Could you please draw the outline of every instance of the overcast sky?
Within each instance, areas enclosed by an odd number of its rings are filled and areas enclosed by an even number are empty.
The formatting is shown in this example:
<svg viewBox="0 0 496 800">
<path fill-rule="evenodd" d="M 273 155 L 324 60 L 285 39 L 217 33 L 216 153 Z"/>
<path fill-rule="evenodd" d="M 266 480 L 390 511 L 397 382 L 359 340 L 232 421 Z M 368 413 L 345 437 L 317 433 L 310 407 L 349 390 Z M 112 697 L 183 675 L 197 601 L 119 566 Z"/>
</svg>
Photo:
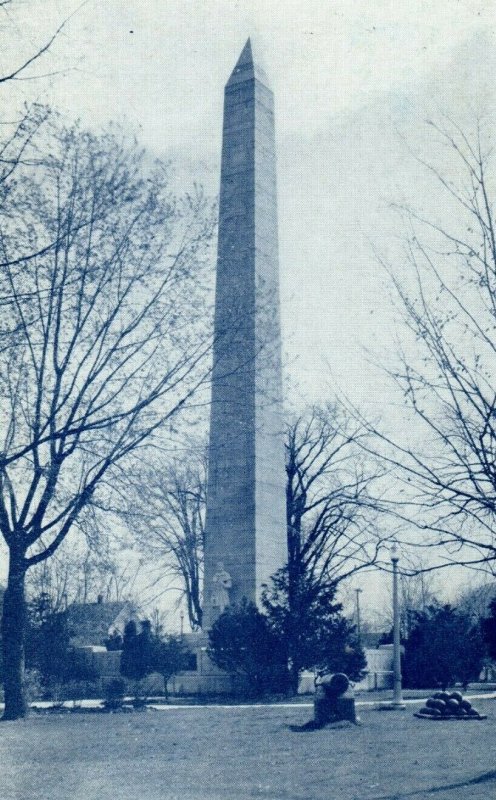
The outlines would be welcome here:
<svg viewBox="0 0 496 800">
<path fill-rule="evenodd" d="M 394 419 L 396 399 L 383 373 L 370 365 L 366 347 L 386 362 L 393 351 L 394 317 L 386 280 L 373 255 L 373 246 L 388 250 L 398 237 L 397 221 L 390 208 L 391 201 L 407 199 L 425 210 L 432 202 L 429 179 L 420 172 L 408 149 L 430 158 L 432 131 L 424 120 L 443 112 L 467 125 L 481 109 L 491 112 L 496 64 L 496 5 L 493 0 L 318 0 L 269 2 L 262 0 L 87 0 L 68 22 L 49 53 L 33 72 L 57 72 L 52 78 L 21 83 L 1 99 L 14 104 L 23 95 L 49 101 L 92 128 L 116 119 L 135 132 L 151 153 L 173 160 L 182 184 L 201 183 L 214 195 L 219 187 L 223 87 L 248 36 L 253 36 L 255 56 L 262 60 L 275 92 L 278 171 L 283 336 L 292 403 L 325 398 L 338 387 L 356 402 Z M 1 23 L 12 31 L 11 46 L 0 53 L 0 66 L 4 73 L 23 56 L 20 41 L 29 49 L 44 42 L 62 20 L 78 8 L 78 0 L 15 0 Z"/>
<path fill-rule="evenodd" d="M 428 155 L 432 131 L 422 121 L 440 110 L 460 119 L 487 100 L 496 71 L 496 4 L 490 0 L 363 0 L 263 2 L 259 0 L 87 0 L 67 24 L 42 66 L 45 71 L 66 70 L 48 81 L 24 82 L 20 89 L 44 97 L 92 127 L 117 119 L 137 132 L 141 141 L 155 154 L 174 160 L 182 182 L 201 182 L 215 195 L 219 186 L 223 87 L 249 34 L 253 37 L 256 56 L 262 59 L 275 91 L 278 169 L 283 334 L 294 401 L 326 397 L 336 384 L 355 400 L 383 410 L 394 398 L 384 376 L 370 366 L 363 348 L 368 346 L 385 358 L 392 347 L 393 320 L 386 281 L 372 254 L 372 246 L 387 247 L 397 223 L 388 205 L 406 196 L 424 208 L 429 189 L 407 147 Z M 78 5 L 77 0 L 14 0 L 10 19 L 27 42 L 40 42 Z M 4 70 L 19 54 L 19 40 L 12 36 L 12 51 L 0 54 Z"/>
</svg>

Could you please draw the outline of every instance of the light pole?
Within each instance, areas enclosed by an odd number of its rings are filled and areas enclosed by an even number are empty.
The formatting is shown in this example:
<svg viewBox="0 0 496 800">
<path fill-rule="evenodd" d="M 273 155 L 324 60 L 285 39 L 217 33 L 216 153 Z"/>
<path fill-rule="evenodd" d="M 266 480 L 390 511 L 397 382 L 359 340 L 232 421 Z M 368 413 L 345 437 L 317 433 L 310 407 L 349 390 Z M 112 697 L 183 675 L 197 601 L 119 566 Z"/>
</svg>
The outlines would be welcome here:
<svg viewBox="0 0 496 800">
<path fill-rule="evenodd" d="M 180 634 L 181 640 L 183 637 L 184 617 L 184 613 L 183 610 L 181 610 L 180 615 Z"/>
<path fill-rule="evenodd" d="M 359 588 L 355 589 L 356 595 L 356 618 L 357 638 L 358 644 L 361 645 L 361 631 L 360 608 L 360 601 L 359 596 L 362 592 L 362 589 Z"/>
<path fill-rule="evenodd" d="M 394 542 L 391 552 L 391 558 L 393 573 L 393 697 L 392 708 L 404 709 L 405 705 L 403 701 L 402 692 L 401 659 L 400 634 L 400 622 L 398 592 L 398 567 L 399 557 L 397 545 Z"/>
</svg>

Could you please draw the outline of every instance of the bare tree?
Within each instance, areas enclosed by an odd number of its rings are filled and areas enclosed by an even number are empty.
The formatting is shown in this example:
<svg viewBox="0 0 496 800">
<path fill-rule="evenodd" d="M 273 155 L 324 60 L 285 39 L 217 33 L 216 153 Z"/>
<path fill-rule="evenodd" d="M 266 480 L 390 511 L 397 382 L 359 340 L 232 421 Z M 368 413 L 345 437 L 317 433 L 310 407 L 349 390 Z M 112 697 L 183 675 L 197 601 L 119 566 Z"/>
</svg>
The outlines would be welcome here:
<svg viewBox="0 0 496 800">
<path fill-rule="evenodd" d="M 105 602 L 135 601 L 135 586 L 143 566 L 142 562 L 122 563 L 118 553 L 107 538 L 98 537 L 98 541 L 83 541 L 81 547 L 78 541 L 67 541 L 62 544 L 50 559 L 41 562 L 30 569 L 27 575 L 26 590 L 28 598 L 44 596 L 47 600 L 50 608 L 55 613 L 65 610 L 70 604 L 96 602 L 100 596 Z"/>
<path fill-rule="evenodd" d="M 386 534 L 378 525 L 379 499 L 377 492 L 382 474 L 378 466 L 365 456 L 358 443 L 367 434 L 335 404 L 312 408 L 288 424 L 286 448 L 286 499 L 288 564 L 275 573 L 264 592 L 263 601 L 266 610 L 286 642 L 291 689 L 296 692 L 301 670 L 313 663 L 313 654 L 319 642 L 332 640 L 341 606 L 335 599 L 337 588 L 341 582 L 378 562 Z M 339 623 L 351 638 L 353 634 L 342 617 Z"/>
<path fill-rule="evenodd" d="M 176 580 L 180 595 L 186 602 L 189 623 L 194 631 L 202 625 L 202 599 L 204 532 L 206 497 L 206 463 L 205 448 L 199 447 L 185 451 L 181 459 L 165 460 L 157 451 L 150 453 L 147 466 L 138 470 L 139 482 L 132 486 L 131 500 L 125 511 L 125 519 L 130 529 L 135 535 L 141 551 L 150 554 L 158 561 L 161 577 Z M 127 482 L 127 492 L 129 497 L 129 482 Z"/>
<path fill-rule="evenodd" d="M 161 163 L 150 165 L 135 144 L 126 144 L 115 131 L 96 136 L 53 120 L 45 133 L 45 157 L 33 168 L 25 164 L 5 202 L 0 230 L 0 303 L 3 311 L 0 329 L 0 388 L 2 423 L 0 471 L 0 528 L 9 550 L 9 572 L 3 614 L 6 720 L 25 714 L 22 682 L 25 575 L 28 569 L 52 556 L 89 507 L 98 508 L 112 490 L 114 472 L 124 468 L 125 459 L 183 407 L 205 381 L 209 370 L 209 327 L 202 281 L 205 252 L 212 230 L 210 209 L 199 192 L 178 202 L 168 191 L 167 171 Z"/>
<path fill-rule="evenodd" d="M 354 423 L 337 405 L 329 404 L 323 407 L 312 407 L 288 425 L 286 443 L 288 569 L 290 582 L 298 582 L 299 576 L 305 574 L 310 580 L 329 585 L 337 583 L 376 563 L 385 537 L 380 534 L 378 520 L 379 499 L 375 489 L 382 474 L 380 469 L 365 458 L 360 445 L 366 434 L 362 426 Z"/>
<path fill-rule="evenodd" d="M 455 603 L 456 607 L 464 614 L 471 619 L 473 623 L 478 623 L 482 620 L 490 616 L 490 607 L 492 602 L 496 596 L 496 588 L 492 579 L 480 583 L 474 586 L 472 582 L 459 590 Z"/>
<path fill-rule="evenodd" d="M 33 165 L 37 162 L 36 136 L 51 114 L 47 107 L 35 103 L 25 107 L 19 119 L 12 125 L 8 125 L 5 133 L 0 142 L 0 211 L 10 190 L 10 181 L 13 177 L 16 167 L 21 164 L 29 164 Z"/>
<path fill-rule="evenodd" d="M 378 499 L 372 492 L 372 486 L 380 477 L 380 471 L 368 462 L 357 443 L 364 431 L 345 418 L 335 405 L 322 408 L 314 407 L 288 425 L 286 439 L 288 570 L 291 587 L 302 580 L 325 589 L 376 563 L 386 534 L 380 534 L 377 524 Z M 151 552 L 159 561 L 162 578 L 178 578 L 178 589 L 186 600 L 189 620 L 193 630 L 202 624 L 202 589 L 207 460 L 204 446 L 196 446 L 171 461 L 153 452 L 145 459 L 147 466 L 140 465 L 131 472 L 140 477 L 134 486 L 127 475 L 123 495 L 129 498 L 125 514 L 128 526 L 134 533 L 143 552 Z"/>
<path fill-rule="evenodd" d="M 40 72 L 32 68 L 40 65 L 48 54 L 55 41 L 73 18 L 86 4 L 87 0 L 74 6 L 72 13 L 61 22 L 52 34 L 38 46 L 34 46 L 30 38 L 19 33 L 19 29 L 23 27 L 22 19 L 16 20 L 15 13 L 20 4 L 15 4 L 10 0 L 3 0 L 0 4 L 0 49 L 6 50 L 8 41 L 14 38 L 16 42 L 16 60 L 10 67 L 6 67 L 0 74 L 0 95 L 3 101 L 4 110 L 0 115 L 0 211 L 5 194 L 8 190 L 8 182 L 18 164 L 27 162 L 34 163 L 37 157 L 35 142 L 37 134 L 49 115 L 49 109 L 35 102 L 28 101 L 21 112 L 15 113 L 5 93 L 15 82 L 45 77 Z M 19 54 L 26 51 L 24 57 Z"/>
<path fill-rule="evenodd" d="M 438 601 L 439 594 L 437 590 L 433 572 L 423 570 L 422 565 L 418 564 L 416 573 L 410 574 L 400 573 L 399 579 L 400 597 L 399 601 L 400 609 L 400 628 L 403 636 L 407 639 L 415 620 L 416 615 L 426 613 L 429 608 L 435 605 Z M 391 605 L 391 629 L 393 624 L 393 610 Z"/>
<path fill-rule="evenodd" d="M 447 118 L 441 126 L 430 122 L 433 135 L 449 156 L 444 168 L 418 159 L 442 194 L 437 209 L 426 216 L 410 208 L 400 208 L 406 222 L 405 255 L 407 270 L 401 278 L 398 270 L 386 263 L 399 299 L 405 325 L 398 367 L 389 371 L 400 388 L 416 422 L 415 437 L 395 436 L 376 430 L 376 441 L 383 457 L 394 466 L 403 485 L 392 505 L 418 534 L 405 540 L 426 547 L 436 547 L 440 557 L 435 565 L 465 564 L 494 573 L 496 564 L 495 516 L 496 506 L 496 241 L 494 210 L 494 159 L 491 147 L 491 127 L 478 121 L 471 135 Z"/>
</svg>

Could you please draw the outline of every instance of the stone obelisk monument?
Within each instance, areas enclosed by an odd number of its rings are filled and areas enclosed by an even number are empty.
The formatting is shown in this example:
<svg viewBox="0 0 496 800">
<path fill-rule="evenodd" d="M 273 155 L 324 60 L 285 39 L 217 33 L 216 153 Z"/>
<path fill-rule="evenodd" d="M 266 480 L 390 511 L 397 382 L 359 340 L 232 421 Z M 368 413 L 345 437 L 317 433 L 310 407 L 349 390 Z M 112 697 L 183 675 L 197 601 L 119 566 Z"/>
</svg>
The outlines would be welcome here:
<svg viewBox="0 0 496 800">
<path fill-rule="evenodd" d="M 240 603 L 242 597 L 259 604 L 262 584 L 287 561 L 284 450 L 283 440 L 275 150 L 273 95 L 263 71 L 253 58 L 251 44 L 248 40 L 225 88 L 215 312 L 215 326 L 205 548 L 204 607 L 203 629 L 208 629 L 227 604 Z"/>
</svg>

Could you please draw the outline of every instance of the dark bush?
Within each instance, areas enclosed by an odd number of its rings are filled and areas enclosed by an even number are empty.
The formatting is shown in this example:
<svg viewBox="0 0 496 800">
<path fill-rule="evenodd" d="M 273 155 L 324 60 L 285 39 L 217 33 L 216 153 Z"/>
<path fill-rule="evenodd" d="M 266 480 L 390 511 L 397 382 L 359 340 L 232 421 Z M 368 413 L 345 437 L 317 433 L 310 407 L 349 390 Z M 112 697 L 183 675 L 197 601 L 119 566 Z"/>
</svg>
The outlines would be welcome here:
<svg viewBox="0 0 496 800">
<path fill-rule="evenodd" d="M 442 607 L 433 606 L 427 611 L 419 614 L 406 642 L 403 666 L 404 683 L 407 688 L 432 688 L 439 687 L 443 689 L 458 682 L 465 686 L 471 681 L 477 680 L 481 671 L 484 653 L 484 644 L 478 626 L 474 626 L 470 618 L 447 605 Z"/>
<path fill-rule="evenodd" d="M 105 686 L 104 706 L 109 709 L 113 709 L 120 708 L 123 703 L 126 690 L 126 683 L 124 679 L 116 677 L 110 680 Z"/>
<path fill-rule="evenodd" d="M 288 684 L 288 675 L 285 649 L 280 638 L 271 627 L 267 617 L 259 611 L 254 604 L 243 600 L 240 605 L 229 606 L 214 623 L 209 633 L 208 655 L 217 666 L 245 683 L 248 693 L 255 696 L 270 693 L 286 693 Z"/>
</svg>

